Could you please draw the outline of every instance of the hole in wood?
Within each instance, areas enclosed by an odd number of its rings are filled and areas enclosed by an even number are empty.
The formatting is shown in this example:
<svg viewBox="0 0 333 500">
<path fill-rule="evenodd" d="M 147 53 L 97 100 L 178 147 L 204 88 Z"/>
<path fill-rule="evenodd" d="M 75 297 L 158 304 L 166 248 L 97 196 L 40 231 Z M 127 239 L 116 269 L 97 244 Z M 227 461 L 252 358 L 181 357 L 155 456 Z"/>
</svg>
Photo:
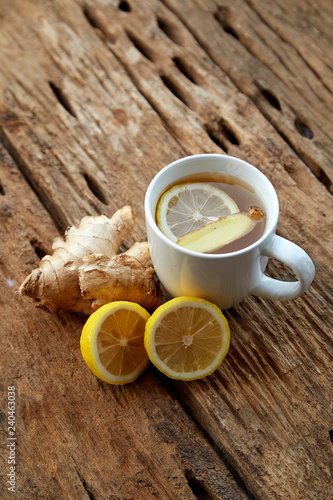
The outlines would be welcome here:
<svg viewBox="0 0 333 500">
<path fill-rule="evenodd" d="M 94 177 L 87 173 L 84 173 L 84 178 L 86 182 L 88 187 L 94 196 L 101 202 L 105 205 L 107 205 L 107 199 L 102 189 L 94 178 Z"/>
<path fill-rule="evenodd" d="M 279 111 L 281 111 L 281 106 L 279 101 L 274 94 L 270 91 L 266 89 L 262 89 L 262 94 L 269 103 L 270 104 L 276 109 Z"/>
<path fill-rule="evenodd" d="M 239 38 L 236 32 L 233 28 L 233 27 L 229 25 L 224 25 L 226 26 L 223 26 L 224 31 L 228 34 L 235 38 L 235 39 L 239 40 Z"/>
<path fill-rule="evenodd" d="M 308 139 L 312 139 L 314 135 L 312 131 L 308 125 L 300 119 L 298 118 L 296 118 L 294 123 L 297 130 L 302 136 Z"/>
<path fill-rule="evenodd" d="M 331 191 L 332 180 L 330 178 L 327 174 L 323 169 L 320 169 L 318 176 L 317 176 L 319 181 L 330 191 Z"/>
<path fill-rule="evenodd" d="M 204 486 L 204 484 L 195 478 L 190 476 L 186 473 L 186 477 L 188 484 L 194 495 L 198 500 L 213 500 L 213 498 Z"/>
<path fill-rule="evenodd" d="M 215 14 L 214 17 L 218 22 L 225 32 L 233 37 L 239 41 L 239 37 L 235 30 L 227 19 L 229 17 L 229 10 L 230 9 L 221 7 L 218 10 Z"/>
<path fill-rule="evenodd" d="M 183 45 L 183 40 L 179 32 L 179 30 L 177 26 L 176 26 L 168 20 L 165 19 L 158 16 L 157 17 L 157 22 L 159 27 L 165 34 L 170 40 L 179 45 Z"/>
<path fill-rule="evenodd" d="M 221 136 L 221 133 L 216 128 L 206 124 L 205 128 L 206 132 L 212 141 L 221 149 L 227 153 L 228 153 L 228 149 L 225 143 L 225 142 Z"/>
<path fill-rule="evenodd" d="M 99 29 L 98 23 L 96 21 L 92 11 L 90 8 L 85 6 L 84 8 L 83 6 L 83 13 L 89 23 L 93 28 L 98 29 Z"/>
<path fill-rule="evenodd" d="M 62 90 L 61 88 L 60 88 L 52 82 L 49 82 L 49 85 L 54 94 L 58 101 L 68 113 L 72 116 L 76 118 L 76 115 L 70 103 L 68 98 Z"/>
<path fill-rule="evenodd" d="M 219 129 L 226 139 L 232 144 L 239 146 L 240 143 L 237 137 L 230 126 L 225 122 L 221 120 L 219 124 Z"/>
<path fill-rule="evenodd" d="M 99 20 L 98 15 L 98 13 L 92 9 L 88 7 L 84 7 L 83 9 L 83 13 L 88 22 L 94 29 L 99 30 L 99 36 L 106 39 L 108 43 L 109 42 L 113 44 L 116 42 L 116 35 L 112 32 L 110 28 L 103 25 L 103 22 L 101 18 Z"/>
<path fill-rule="evenodd" d="M 39 243 L 36 239 L 32 239 L 30 242 L 30 243 L 33 248 L 35 252 L 35 253 L 40 260 L 46 255 L 46 253 L 42 248 Z"/>
<path fill-rule="evenodd" d="M 206 131 L 209 136 L 215 143 L 215 144 L 226 152 L 228 152 L 228 147 L 227 142 L 237 146 L 240 144 L 239 140 L 229 124 L 222 119 L 218 123 L 214 123 L 206 126 Z"/>
<path fill-rule="evenodd" d="M 328 431 L 330 432 L 329 433 L 330 439 L 333 445 L 333 429 L 332 429 Z"/>
<path fill-rule="evenodd" d="M 121 1 L 118 6 L 119 9 L 125 12 L 131 12 L 132 9 L 131 8 L 130 4 L 126 1 Z"/>
<path fill-rule="evenodd" d="M 3 187 L 1 183 L 0 184 L 0 195 L 3 196 L 5 195 L 5 192 Z"/>
<path fill-rule="evenodd" d="M 11 217 L 12 215 L 12 213 L 9 206 L 5 203 L 3 204 L 2 204 L 1 208 L 4 213 L 7 217 Z"/>
<path fill-rule="evenodd" d="M 187 105 L 187 103 L 183 94 L 183 93 L 180 88 L 178 88 L 176 84 L 167 76 L 163 75 L 160 75 L 161 79 L 166 87 L 170 90 L 170 92 L 182 102 L 186 105 Z"/>
<path fill-rule="evenodd" d="M 195 78 L 192 69 L 185 60 L 179 57 L 172 58 L 174 63 L 181 73 L 189 80 L 193 83 L 196 84 Z"/>
<path fill-rule="evenodd" d="M 126 30 L 126 33 L 128 37 L 138 51 L 147 59 L 151 61 L 153 61 L 153 60 L 151 56 L 151 50 L 149 46 L 145 44 L 145 43 L 132 33 Z"/>
</svg>

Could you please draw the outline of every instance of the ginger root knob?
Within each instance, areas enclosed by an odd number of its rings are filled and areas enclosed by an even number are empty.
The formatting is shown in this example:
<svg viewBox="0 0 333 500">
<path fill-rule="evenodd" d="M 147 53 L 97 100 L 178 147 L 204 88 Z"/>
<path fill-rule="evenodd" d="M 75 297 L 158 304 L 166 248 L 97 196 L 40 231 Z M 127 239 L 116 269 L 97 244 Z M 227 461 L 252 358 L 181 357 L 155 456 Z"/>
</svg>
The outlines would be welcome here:
<svg viewBox="0 0 333 500">
<path fill-rule="evenodd" d="M 162 295 L 151 261 L 147 242 L 133 244 L 132 248 L 123 254 L 117 255 L 120 246 L 134 226 L 135 219 L 133 211 L 128 205 L 118 210 L 110 219 L 103 215 L 99 216 L 88 216 L 83 218 L 78 227 L 72 226 L 66 230 L 64 238 L 56 238 L 52 247 L 52 255 L 45 256 L 41 261 L 38 269 L 33 270 L 22 284 L 19 290 L 20 294 L 31 297 L 39 308 L 55 313 L 59 309 L 87 314 L 91 314 L 94 310 L 108 302 L 115 300 L 133 300 L 149 310 L 153 310 L 161 303 Z"/>
</svg>

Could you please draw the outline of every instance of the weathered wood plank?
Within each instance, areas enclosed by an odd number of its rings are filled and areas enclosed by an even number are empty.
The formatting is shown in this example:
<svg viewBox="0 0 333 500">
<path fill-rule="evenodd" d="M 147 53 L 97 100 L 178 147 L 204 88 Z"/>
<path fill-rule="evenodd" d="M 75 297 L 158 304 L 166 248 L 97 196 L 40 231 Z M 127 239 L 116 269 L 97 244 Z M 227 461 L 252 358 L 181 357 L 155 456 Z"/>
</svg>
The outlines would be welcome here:
<svg viewBox="0 0 333 500">
<path fill-rule="evenodd" d="M 89 213 L 111 213 L 126 202 L 133 205 L 139 221 L 130 239 L 144 239 L 143 196 L 150 179 L 164 165 L 183 155 L 204 152 L 226 152 L 252 162 L 268 175 L 277 189 L 281 205 L 279 233 L 304 247 L 314 259 L 318 273 L 310 290 L 297 301 L 278 304 L 251 298 L 227 313 L 232 331 L 232 348 L 217 373 L 199 383 L 172 383 L 150 369 L 136 383 L 125 388 L 111 388 L 97 382 L 84 365 L 77 346 L 83 318 L 62 314 L 53 317 L 34 310 L 29 302 L 18 298 L 13 289 L 38 262 L 36 254 L 48 250 L 57 230 L 20 177 L 15 166 L 3 158 L 1 184 L 3 193 L 1 267 L 5 293 L 2 297 L 6 332 L 2 351 L 5 373 L 16 383 L 21 401 L 19 405 L 22 477 L 27 478 L 20 492 L 22 500 L 36 494 L 41 498 L 85 497 L 136 498 L 183 498 L 200 497 L 232 499 L 245 496 L 224 467 L 215 450 L 231 464 L 237 476 L 256 498 L 328 499 L 330 490 L 329 468 L 331 447 L 329 439 L 332 338 L 332 233 L 332 197 L 323 184 L 330 187 L 330 132 L 322 136 L 331 103 L 324 41 L 315 49 L 296 29 L 292 50 L 279 39 L 291 32 L 285 20 L 286 4 L 280 2 L 281 17 L 275 18 L 275 12 L 254 2 L 225 3 L 225 9 L 218 10 L 214 2 L 141 1 L 139 6 L 131 2 L 16 2 L 4 2 L 0 46 L 0 136 L 59 229 Z M 295 118 L 303 107 L 315 140 L 301 136 L 295 127 Z M 288 272 L 273 262 L 269 269 L 274 277 L 287 278 Z M 319 49 L 322 65 L 311 73 Z M 289 62 L 296 63 L 300 74 L 291 74 Z M 47 455 L 46 463 L 40 468 L 38 459 Z M 195 426 L 181 405 L 197 420 Z M 327 39 L 330 20 L 322 31 Z M 308 84 L 300 91 L 303 77 Z M 12 309 L 21 313 L 13 319 Z M 273 105 L 277 97 L 281 110 Z M 289 26 L 299 19 L 295 14 Z"/>
</svg>

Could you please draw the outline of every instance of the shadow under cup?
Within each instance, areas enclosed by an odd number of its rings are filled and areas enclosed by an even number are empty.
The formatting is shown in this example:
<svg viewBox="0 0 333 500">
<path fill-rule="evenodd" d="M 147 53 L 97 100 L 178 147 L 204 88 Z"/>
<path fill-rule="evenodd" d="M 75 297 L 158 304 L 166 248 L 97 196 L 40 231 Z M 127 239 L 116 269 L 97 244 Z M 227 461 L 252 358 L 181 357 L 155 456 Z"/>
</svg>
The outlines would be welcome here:
<svg viewBox="0 0 333 500">
<path fill-rule="evenodd" d="M 224 155 L 209 154 L 205 155 L 196 155 L 180 159 L 163 168 L 154 178 L 147 189 L 145 200 L 145 213 L 148 239 L 152 261 L 159 280 L 171 296 L 192 296 L 204 298 L 217 304 L 220 308 L 225 309 L 237 304 L 245 298 L 257 284 L 267 264 L 268 257 L 261 254 L 261 248 L 267 240 L 274 235 L 279 215 L 279 205 L 276 193 L 272 185 L 265 175 L 253 166 L 239 159 Z M 252 187 L 262 201 L 262 207 L 266 215 L 265 228 L 262 236 L 254 243 L 235 252 L 220 254 L 204 254 L 186 250 L 168 239 L 157 226 L 155 218 L 156 206 L 161 195 L 170 185 L 187 176 L 207 172 L 217 172 L 240 180 L 240 184 L 244 183 Z"/>
</svg>

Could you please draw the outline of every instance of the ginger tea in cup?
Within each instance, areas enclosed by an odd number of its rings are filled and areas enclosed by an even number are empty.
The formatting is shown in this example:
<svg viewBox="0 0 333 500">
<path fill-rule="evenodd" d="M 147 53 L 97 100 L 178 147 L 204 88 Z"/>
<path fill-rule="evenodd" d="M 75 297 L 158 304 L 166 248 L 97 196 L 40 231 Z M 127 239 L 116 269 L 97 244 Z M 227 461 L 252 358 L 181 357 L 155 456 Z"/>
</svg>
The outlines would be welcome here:
<svg viewBox="0 0 333 500">
<path fill-rule="evenodd" d="M 156 222 L 161 231 L 171 240 L 184 247 L 196 251 L 208 253 L 227 253 L 239 250 L 252 244 L 262 236 L 265 226 L 265 215 L 262 201 L 256 190 L 246 183 L 232 176 L 216 172 L 206 172 L 187 176 L 168 186 L 159 198 L 156 209 Z M 202 230 L 203 226 L 207 226 Z"/>
<path fill-rule="evenodd" d="M 222 309 L 226 309 L 239 303 L 250 294 L 273 300 L 288 300 L 298 297 L 311 285 L 315 272 L 313 262 L 306 252 L 297 245 L 275 233 L 279 215 L 279 202 L 273 186 L 269 180 L 259 169 L 244 161 L 231 156 L 214 154 L 200 154 L 179 159 L 163 168 L 152 180 L 147 190 L 145 200 L 145 211 L 147 235 L 152 262 L 158 277 L 164 287 L 172 297 L 183 296 L 201 297 L 214 303 Z M 163 211 L 184 181 L 190 194 L 195 183 L 203 183 L 205 193 L 202 203 L 209 202 L 213 190 L 220 204 L 227 210 L 227 214 L 204 214 L 208 219 L 203 226 L 197 229 L 200 234 L 208 228 L 208 235 L 198 238 L 195 225 L 200 222 L 203 214 L 201 210 L 192 214 L 191 225 L 186 219 L 181 229 L 184 233 L 183 237 L 175 234 L 170 221 L 163 228 Z M 181 239 L 194 236 L 194 243 L 214 239 L 221 226 L 215 219 L 223 220 L 224 215 L 230 221 L 237 217 L 235 225 L 245 231 L 249 218 L 260 216 L 261 220 L 256 222 L 257 234 L 253 233 L 254 241 L 249 239 L 251 231 L 246 234 L 240 249 L 226 248 L 221 252 L 198 251 L 181 245 Z M 266 275 L 265 271 L 269 258 L 277 259 L 292 269 L 296 277 L 296 281 L 288 282 L 274 279 Z M 208 223 L 219 225 L 215 230 Z M 222 187 L 226 195 L 218 194 Z M 247 206 L 258 207 L 249 211 Z M 227 227 L 222 222 L 222 230 Z M 184 210 L 186 214 L 187 199 Z"/>
</svg>

